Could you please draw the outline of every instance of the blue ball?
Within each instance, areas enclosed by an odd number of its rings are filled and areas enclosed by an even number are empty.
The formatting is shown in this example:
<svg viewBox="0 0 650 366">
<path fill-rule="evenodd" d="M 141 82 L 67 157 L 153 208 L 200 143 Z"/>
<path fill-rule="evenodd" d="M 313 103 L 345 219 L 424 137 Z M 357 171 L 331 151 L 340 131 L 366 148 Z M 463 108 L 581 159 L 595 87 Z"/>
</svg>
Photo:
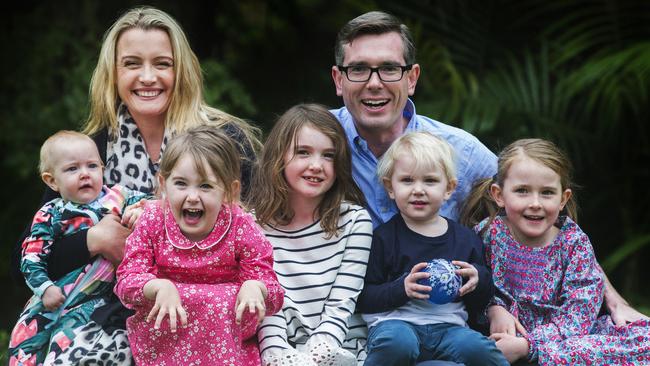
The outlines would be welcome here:
<svg viewBox="0 0 650 366">
<path fill-rule="evenodd" d="M 432 259 L 421 272 L 429 273 L 430 277 L 425 279 L 418 280 L 419 284 L 432 287 L 432 289 L 429 295 L 429 301 L 435 304 L 444 304 L 452 301 L 457 298 L 460 289 L 462 285 L 462 277 L 454 272 L 458 268 L 450 262 L 452 261 L 444 259 Z"/>
</svg>

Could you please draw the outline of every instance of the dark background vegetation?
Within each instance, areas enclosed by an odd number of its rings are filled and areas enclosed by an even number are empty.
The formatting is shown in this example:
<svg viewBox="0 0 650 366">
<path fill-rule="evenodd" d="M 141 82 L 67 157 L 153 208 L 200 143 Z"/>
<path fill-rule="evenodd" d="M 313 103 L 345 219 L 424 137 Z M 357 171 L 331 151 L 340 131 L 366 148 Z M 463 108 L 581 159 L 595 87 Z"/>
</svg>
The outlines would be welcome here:
<svg viewBox="0 0 650 366">
<path fill-rule="evenodd" d="M 650 4 L 646 1 L 575 0 L 571 1 L 524 0 L 443 1 L 295 0 L 187 1 L 150 1 L 176 18 L 185 30 L 205 72 L 206 95 L 211 104 L 249 120 L 268 130 L 277 116 L 298 102 L 319 102 L 336 108 L 341 105 L 330 76 L 336 32 L 346 21 L 366 11 L 378 9 L 396 14 L 410 26 L 415 36 L 422 71 L 415 97 L 418 112 L 472 132 L 495 152 L 516 138 L 533 136 L 551 139 L 561 145 L 569 154 L 576 168 L 581 227 L 590 235 L 598 257 L 617 289 L 640 310 L 650 312 L 650 296 L 645 268 L 650 238 L 649 152 L 650 66 Z M 0 199 L 5 205 L 0 214 L 0 236 L 4 242 L 0 254 L 0 281 L 4 293 L 0 308 L 0 343 L 7 345 L 7 335 L 29 293 L 12 285 L 8 275 L 10 248 L 36 209 L 44 187 L 36 173 L 38 148 L 45 138 L 58 129 L 78 129 L 88 113 L 87 89 L 105 29 L 125 10 L 142 3 L 123 0 L 104 1 L 19 1 L 1 11 L 0 104 Z"/>
</svg>

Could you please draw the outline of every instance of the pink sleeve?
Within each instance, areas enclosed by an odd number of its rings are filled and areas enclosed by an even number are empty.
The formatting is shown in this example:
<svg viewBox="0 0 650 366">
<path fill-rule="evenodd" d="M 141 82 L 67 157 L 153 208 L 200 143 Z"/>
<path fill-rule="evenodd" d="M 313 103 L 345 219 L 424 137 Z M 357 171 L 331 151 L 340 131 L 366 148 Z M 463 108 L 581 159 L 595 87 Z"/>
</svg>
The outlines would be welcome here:
<svg viewBox="0 0 650 366">
<path fill-rule="evenodd" d="M 124 258 L 117 270 L 117 283 L 115 287 L 115 292 L 125 306 L 130 309 L 135 309 L 140 306 L 150 305 L 154 302 L 144 297 L 143 290 L 144 285 L 149 281 L 156 278 L 156 269 L 154 265 L 154 240 L 160 240 L 160 235 L 155 235 L 163 225 L 162 219 L 163 217 L 162 211 L 158 202 L 152 202 L 147 204 L 138 224 L 135 229 L 127 239 Z"/>
<path fill-rule="evenodd" d="M 273 251 L 271 243 L 267 240 L 259 227 L 254 221 L 253 217 L 249 214 L 242 213 L 237 219 L 236 248 L 236 255 L 239 261 L 240 270 L 239 277 L 241 283 L 247 280 L 258 280 L 266 285 L 267 295 L 265 302 L 266 312 L 266 316 L 274 314 L 281 309 L 283 303 L 284 291 L 278 281 L 275 273 L 273 269 Z M 255 329 L 252 330 L 254 335 Z"/>
</svg>

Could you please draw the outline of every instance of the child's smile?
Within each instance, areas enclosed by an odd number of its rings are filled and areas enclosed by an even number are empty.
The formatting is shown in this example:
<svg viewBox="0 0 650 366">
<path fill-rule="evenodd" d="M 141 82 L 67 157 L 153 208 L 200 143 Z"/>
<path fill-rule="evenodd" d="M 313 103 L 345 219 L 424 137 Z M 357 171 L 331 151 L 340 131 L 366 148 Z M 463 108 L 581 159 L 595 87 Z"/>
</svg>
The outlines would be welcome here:
<svg viewBox="0 0 650 366">
<path fill-rule="evenodd" d="M 571 195 L 571 190 L 562 190 L 560 176 L 548 167 L 532 159 L 522 156 L 514 161 L 508 170 L 507 175 L 503 183 L 503 188 L 493 185 L 493 195 L 499 206 L 505 208 L 508 226 L 514 235 L 522 244 L 533 247 L 538 247 L 550 244 L 557 234 L 558 230 L 554 225 L 561 211 Z"/>
</svg>

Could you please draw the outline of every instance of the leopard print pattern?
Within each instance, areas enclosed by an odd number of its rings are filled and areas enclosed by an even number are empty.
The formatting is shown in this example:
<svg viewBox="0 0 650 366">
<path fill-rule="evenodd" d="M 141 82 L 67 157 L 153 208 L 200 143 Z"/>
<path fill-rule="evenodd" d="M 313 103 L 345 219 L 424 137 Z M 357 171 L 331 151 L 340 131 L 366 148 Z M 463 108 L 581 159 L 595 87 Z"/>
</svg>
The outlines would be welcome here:
<svg viewBox="0 0 650 366">
<path fill-rule="evenodd" d="M 116 330 L 111 334 L 106 333 L 101 326 L 91 320 L 88 324 L 74 331 L 76 335 L 73 341 L 56 359 L 52 364 L 55 365 L 78 365 L 82 366 L 86 365 L 101 366 L 125 366 L 134 365 L 134 363 L 125 330 Z"/>
</svg>

